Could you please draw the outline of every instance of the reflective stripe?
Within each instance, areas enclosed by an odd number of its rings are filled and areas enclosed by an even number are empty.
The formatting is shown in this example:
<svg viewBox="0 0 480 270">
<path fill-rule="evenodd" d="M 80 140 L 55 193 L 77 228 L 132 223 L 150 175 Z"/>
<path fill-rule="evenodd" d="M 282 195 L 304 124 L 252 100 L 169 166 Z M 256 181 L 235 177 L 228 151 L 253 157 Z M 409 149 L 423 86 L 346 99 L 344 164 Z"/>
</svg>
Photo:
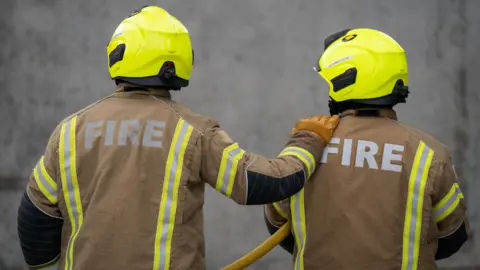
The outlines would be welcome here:
<svg viewBox="0 0 480 270">
<path fill-rule="evenodd" d="M 239 161 L 244 155 L 245 151 L 241 149 L 237 143 L 235 143 L 224 149 L 222 156 L 219 172 L 218 177 L 217 175 L 216 189 L 228 197 L 232 196 L 231 195 Z"/>
<path fill-rule="evenodd" d="M 44 157 L 42 156 L 41 158 L 34 169 L 33 174 L 37 184 L 39 188 L 43 194 L 48 200 L 49 202 L 53 204 L 57 204 L 58 202 L 57 191 L 57 185 L 49 175 L 44 165 Z"/>
<path fill-rule="evenodd" d="M 297 248 L 297 252 L 295 260 L 294 269 L 297 270 L 304 270 L 303 256 L 305 248 L 306 240 L 306 224 L 304 204 L 304 189 L 303 189 L 295 195 L 291 197 L 291 205 L 290 203 L 292 214 L 292 225 L 294 233 Z"/>
<path fill-rule="evenodd" d="M 456 208 L 459 204 L 460 200 L 464 198 L 464 196 L 460 189 L 458 183 L 454 183 L 451 188 L 447 194 L 440 202 L 435 205 L 434 210 L 435 221 L 438 223 L 450 215 Z"/>
<path fill-rule="evenodd" d="M 62 125 L 60 138 L 59 153 L 60 169 L 63 191 L 71 225 L 72 232 L 67 246 L 67 250 L 65 256 L 65 269 L 69 270 L 73 269 L 73 254 L 74 244 L 83 223 L 83 212 L 81 203 L 79 186 L 77 178 L 76 163 L 76 122 L 77 116 L 75 116 Z"/>
<path fill-rule="evenodd" d="M 288 219 L 288 216 L 282 209 L 278 204 L 279 203 L 274 202 L 276 203 L 273 203 L 273 205 L 278 214 L 285 219 Z"/>
<path fill-rule="evenodd" d="M 418 266 L 419 249 L 422 220 L 422 215 L 425 189 L 429 171 L 434 152 L 421 141 L 417 149 L 414 161 L 409 178 L 408 195 L 406 207 L 406 212 L 403 236 L 403 247 L 402 270 L 416 270 Z"/>
<path fill-rule="evenodd" d="M 311 153 L 304 149 L 299 147 L 287 147 L 282 150 L 282 151 L 278 156 L 278 157 L 287 156 L 294 156 L 300 159 L 304 164 L 307 168 L 307 177 L 308 179 L 315 169 L 316 164 L 315 161 L 314 157 Z"/>
<path fill-rule="evenodd" d="M 170 269 L 170 263 L 171 247 L 176 213 L 178 202 L 178 192 L 182 175 L 184 156 L 193 128 L 189 123 L 182 119 L 180 119 L 177 124 L 170 147 L 165 169 L 165 174 L 163 183 L 163 187 L 156 230 L 154 252 L 154 260 L 153 269 Z"/>
</svg>

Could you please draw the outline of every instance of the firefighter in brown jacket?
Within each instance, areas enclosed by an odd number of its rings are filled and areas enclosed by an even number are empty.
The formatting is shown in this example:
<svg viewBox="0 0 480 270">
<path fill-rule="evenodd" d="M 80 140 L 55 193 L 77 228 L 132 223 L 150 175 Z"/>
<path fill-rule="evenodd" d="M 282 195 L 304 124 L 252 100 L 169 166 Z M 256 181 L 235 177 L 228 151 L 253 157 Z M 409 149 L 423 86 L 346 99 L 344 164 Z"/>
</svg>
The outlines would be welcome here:
<svg viewBox="0 0 480 270">
<path fill-rule="evenodd" d="M 457 252 L 467 239 L 468 227 L 465 203 L 449 153 L 445 146 L 429 135 L 397 121 L 393 106 L 406 100 L 408 93 L 408 70 L 405 52 L 396 41 L 384 33 L 371 29 L 348 29 L 329 36 L 325 41 L 325 50 L 314 69 L 330 84 L 330 109 L 332 114 L 341 113 L 340 123 L 322 157 L 322 164 L 302 190 L 289 199 L 266 206 L 266 221 L 271 234 L 290 219 L 293 233 L 280 244 L 294 256 L 294 269 L 349 270 L 353 269 L 384 270 L 428 270 L 437 269 L 435 261 L 448 257 Z"/>
<path fill-rule="evenodd" d="M 188 32 L 182 23 L 159 7 L 148 6 L 133 14 L 119 25 L 108 46 L 109 72 L 119 86 L 114 94 L 68 117 L 60 123 L 51 136 L 45 152 L 34 169 L 18 212 L 18 232 L 25 259 L 30 268 L 91 270 L 150 269 L 205 269 L 203 224 L 204 182 L 239 204 L 248 205 L 266 204 L 286 199 L 299 191 L 320 162 L 322 150 L 331 137 L 339 119 L 335 116 L 306 118 L 298 122 L 290 139 L 278 158 L 270 159 L 242 150 L 213 119 L 195 113 L 170 99 L 169 91 L 187 87 L 193 65 L 193 53 Z"/>
</svg>

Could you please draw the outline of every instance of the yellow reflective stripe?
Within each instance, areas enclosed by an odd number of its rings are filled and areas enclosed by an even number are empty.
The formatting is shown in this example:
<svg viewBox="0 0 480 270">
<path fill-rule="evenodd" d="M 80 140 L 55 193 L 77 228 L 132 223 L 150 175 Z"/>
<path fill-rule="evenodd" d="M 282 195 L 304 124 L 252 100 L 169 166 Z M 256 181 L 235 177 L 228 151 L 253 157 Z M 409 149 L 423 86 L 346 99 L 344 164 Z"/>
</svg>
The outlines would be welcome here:
<svg viewBox="0 0 480 270">
<path fill-rule="evenodd" d="M 47 171 L 44 164 L 44 156 L 42 156 L 40 160 L 40 166 L 42 174 L 48 183 L 56 190 L 57 190 L 57 185 L 55 181 L 50 176 Z"/>
<path fill-rule="evenodd" d="M 276 203 L 273 203 L 273 205 L 278 214 L 285 219 L 288 219 L 288 216 L 282 209 L 278 204 L 279 203 L 274 202 Z"/>
<path fill-rule="evenodd" d="M 424 199 L 424 195 L 430 167 L 434 152 L 421 141 L 418 147 L 416 153 L 409 179 L 408 188 L 408 193 L 403 237 L 402 270 L 417 270 L 419 253 L 420 240 L 420 236 L 422 229 L 422 215 Z"/>
<path fill-rule="evenodd" d="M 48 174 L 44 166 L 44 157 L 42 156 L 40 160 L 38 162 L 33 171 L 33 175 L 36 182 L 40 190 L 50 203 L 55 204 L 59 203 L 58 202 L 57 191 L 57 186 L 56 184 Z"/>
<path fill-rule="evenodd" d="M 460 189 L 458 183 L 454 183 L 449 191 L 441 201 L 434 206 L 434 212 L 435 220 L 437 223 L 443 220 L 451 214 L 458 206 L 460 202 L 460 200 L 464 198 L 464 196 Z"/>
<path fill-rule="evenodd" d="M 303 189 L 295 195 L 291 197 L 291 205 L 290 203 L 292 214 L 292 225 L 294 232 L 294 236 L 296 241 L 297 251 L 294 267 L 295 270 L 304 270 L 304 265 L 303 256 L 305 248 L 306 242 L 306 224 L 304 202 L 304 189 Z"/>
<path fill-rule="evenodd" d="M 298 216 L 299 216 L 299 214 L 296 207 L 295 208 L 296 203 L 297 205 L 298 197 L 295 195 L 291 197 L 290 203 L 292 218 L 294 220 L 291 220 L 292 224 L 293 232 L 297 248 L 298 250 L 301 245 L 301 238 L 302 240 L 301 234 L 301 230 L 300 230 L 295 218 Z M 297 254 L 298 256 L 298 252 L 297 250 Z"/>
<path fill-rule="evenodd" d="M 233 190 L 233 186 L 235 179 L 236 174 L 238 166 L 238 164 L 240 160 L 243 156 L 245 152 L 244 150 L 240 149 L 239 150 L 235 155 L 233 152 L 235 152 L 236 151 L 232 151 L 233 156 L 232 163 L 228 180 L 228 185 L 226 190 L 226 194 L 224 194 L 228 197 L 231 197 L 231 194 Z"/>
<path fill-rule="evenodd" d="M 66 176 L 65 163 L 65 153 L 64 155 L 65 149 L 65 140 L 66 126 L 64 123 L 61 128 L 61 132 L 59 146 L 59 153 L 60 173 L 64 194 L 67 210 L 69 217 L 70 220 L 72 233 L 76 230 L 76 224 L 71 205 L 69 204 L 70 200 L 68 192 L 66 188 L 67 184 Z M 70 261 L 69 257 L 67 252 L 67 254 L 65 260 L 65 268 L 66 270 L 70 269 L 69 267 Z"/>
<path fill-rule="evenodd" d="M 180 119 L 177 124 L 170 147 L 165 169 L 165 174 L 163 183 L 162 194 L 160 205 L 155 238 L 153 270 L 166 269 L 170 269 L 171 249 L 175 220 L 176 212 L 178 204 L 178 194 L 183 168 L 184 155 L 193 130 L 193 128 L 189 123 L 182 119 Z"/>
<path fill-rule="evenodd" d="M 307 168 L 307 179 L 315 169 L 316 164 L 315 161 L 314 157 L 311 153 L 304 149 L 299 147 L 287 147 L 282 150 L 282 151 L 278 156 L 278 157 L 289 156 L 294 156 L 301 160 Z"/>
<path fill-rule="evenodd" d="M 235 143 L 225 148 L 223 152 L 216 184 L 216 189 L 220 192 L 230 198 L 232 192 L 238 165 L 245 152 L 243 149 L 241 149 L 237 143 Z"/>
<path fill-rule="evenodd" d="M 65 263 L 65 269 L 69 270 L 73 269 L 73 254 L 74 244 L 83 223 L 83 213 L 77 176 L 76 163 L 76 115 L 62 125 L 61 130 L 59 150 L 60 171 L 64 196 L 67 209 L 69 216 L 72 229 L 71 235 L 68 242 Z"/>
</svg>

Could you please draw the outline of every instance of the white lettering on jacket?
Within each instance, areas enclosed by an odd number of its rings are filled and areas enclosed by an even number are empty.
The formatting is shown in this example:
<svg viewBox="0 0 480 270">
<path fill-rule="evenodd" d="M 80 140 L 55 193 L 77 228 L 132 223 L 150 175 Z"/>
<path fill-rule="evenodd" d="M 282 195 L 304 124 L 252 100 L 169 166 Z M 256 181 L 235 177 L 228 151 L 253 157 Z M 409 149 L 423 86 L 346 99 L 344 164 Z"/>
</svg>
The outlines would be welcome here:
<svg viewBox="0 0 480 270">
<path fill-rule="evenodd" d="M 330 155 L 341 155 L 341 165 L 346 166 L 354 165 L 355 167 L 396 172 L 401 172 L 402 168 L 402 162 L 404 147 L 403 145 L 385 143 L 379 146 L 376 142 L 364 140 L 341 139 L 334 137 L 330 141 L 328 146 L 324 149 L 321 161 L 321 163 L 327 163 Z M 354 145 L 356 150 L 353 153 Z"/>
<path fill-rule="evenodd" d="M 142 146 L 160 148 L 162 147 L 163 131 L 165 127 L 166 123 L 162 121 L 151 120 L 141 121 L 137 119 L 130 120 L 87 122 L 85 126 L 85 146 L 88 150 L 98 143 L 101 143 L 106 146 L 118 145 L 119 146 L 125 146 L 129 145 L 134 146 Z"/>
</svg>

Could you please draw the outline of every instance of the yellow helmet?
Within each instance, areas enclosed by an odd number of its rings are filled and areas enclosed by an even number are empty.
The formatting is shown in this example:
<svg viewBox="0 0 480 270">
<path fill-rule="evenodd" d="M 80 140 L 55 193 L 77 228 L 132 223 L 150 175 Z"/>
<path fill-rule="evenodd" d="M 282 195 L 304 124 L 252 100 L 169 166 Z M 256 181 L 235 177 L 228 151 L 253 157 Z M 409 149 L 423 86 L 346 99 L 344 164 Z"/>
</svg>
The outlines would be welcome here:
<svg viewBox="0 0 480 270">
<path fill-rule="evenodd" d="M 123 81 L 142 86 L 161 87 L 167 89 L 177 90 L 188 85 L 193 66 L 194 58 L 190 37 L 187 28 L 176 18 L 160 7 L 154 6 L 145 6 L 121 22 L 115 31 L 107 47 L 109 63 L 109 71 L 111 78 L 117 81 Z"/>
<path fill-rule="evenodd" d="M 320 57 L 315 68 L 316 72 L 326 80 L 329 85 L 329 95 L 332 100 L 337 103 L 348 101 L 364 104 L 377 105 L 393 105 L 404 102 L 408 96 L 408 70 L 406 54 L 404 50 L 393 38 L 382 32 L 372 29 L 361 28 L 357 29 L 347 29 L 334 34 L 326 38 L 324 46 L 324 52 Z"/>
</svg>

